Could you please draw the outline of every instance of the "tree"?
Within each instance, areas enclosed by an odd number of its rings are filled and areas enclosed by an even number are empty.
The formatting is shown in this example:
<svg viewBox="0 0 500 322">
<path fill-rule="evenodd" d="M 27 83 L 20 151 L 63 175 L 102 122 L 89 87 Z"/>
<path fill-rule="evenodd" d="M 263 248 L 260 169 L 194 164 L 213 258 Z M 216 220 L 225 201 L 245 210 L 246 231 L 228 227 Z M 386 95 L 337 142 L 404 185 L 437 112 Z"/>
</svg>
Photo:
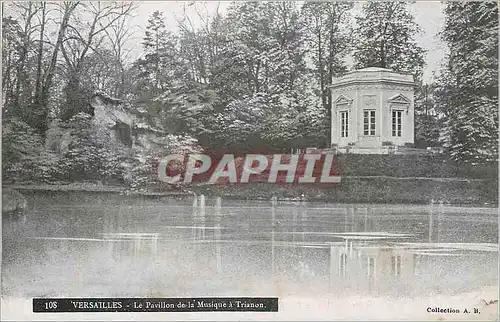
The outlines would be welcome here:
<svg viewBox="0 0 500 322">
<path fill-rule="evenodd" d="M 209 150 L 214 151 L 228 150 L 232 153 L 239 154 L 265 147 L 261 135 L 263 126 L 265 109 L 268 102 L 268 97 L 264 94 L 256 94 L 258 95 L 242 97 L 240 100 L 234 100 L 227 106 L 223 112 L 217 114 L 212 129 L 212 135 L 215 140 L 211 140 L 206 144 Z"/>
<path fill-rule="evenodd" d="M 29 114 L 28 106 L 31 102 L 31 98 L 32 90 L 30 73 L 32 68 L 32 64 L 30 55 L 34 50 L 34 35 L 36 31 L 35 17 L 39 9 L 38 5 L 34 3 L 12 3 L 10 9 L 17 12 L 18 16 L 16 20 L 11 17 L 3 18 L 3 26 L 4 30 L 3 43 L 5 47 L 3 51 L 5 58 L 3 61 L 6 65 L 4 69 L 3 79 L 6 83 L 6 100 L 7 108 L 12 115 L 16 115 L 23 118 L 27 118 Z"/>
<path fill-rule="evenodd" d="M 33 24 L 32 20 L 36 13 L 37 9 L 32 2 L 28 2 L 26 5 L 22 4 L 15 4 L 21 8 L 21 17 L 23 18 L 24 24 L 21 32 L 22 38 L 20 43 L 19 54 L 19 59 L 17 65 L 16 72 L 16 76 L 15 91 L 13 103 L 14 106 L 18 106 L 20 103 L 20 98 L 21 92 L 26 93 L 28 91 L 21 87 L 27 87 L 27 83 L 29 80 L 25 67 L 28 56 L 29 51 L 31 50 L 32 36 L 34 29 L 32 25 Z"/>
<path fill-rule="evenodd" d="M 211 77 L 210 68 L 213 67 L 217 58 L 217 51 L 218 41 L 217 32 L 220 32 L 219 25 L 221 17 L 218 12 L 218 5 L 214 17 L 210 17 L 206 14 L 204 14 L 198 10 L 198 6 L 194 3 L 187 5 L 195 8 L 197 16 L 202 23 L 202 27 L 196 28 L 193 23 L 192 20 L 186 12 L 186 4 L 184 8 L 183 16 L 177 20 L 179 31 L 179 52 L 184 69 L 187 70 L 186 77 L 191 81 L 203 84 L 208 84 L 212 81 Z"/>
<path fill-rule="evenodd" d="M 79 80 L 80 88 L 85 89 L 92 89 L 91 96 L 96 91 L 100 91 L 114 96 L 122 85 L 122 65 L 120 60 L 118 59 L 113 51 L 102 48 L 98 51 L 90 54 L 82 61 L 82 70 L 80 73 Z"/>
<path fill-rule="evenodd" d="M 40 155 L 44 146 L 42 137 L 31 127 L 27 123 L 16 117 L 10 119 L 8 123 L 4 123 L 2 127 L 2 170 L 3 180 L 8 182 L 17 181 L 28 181 L 39 179 L 40 171 L 39 165 L 41 164 Z"/>
<path fill-rule="evenodd" d="M 342 2 L 324 2 L 306 1 L 302 8 L 302 14 L 306 27 L 309 51 L 309 55 L 314 65 L 312 71 L 312 75 L 314 82 L 309 86 L 313 91 L 312 95 L 320 98 L 319 106 L 314 106 L 308 105 L 307 113 L 302 116 L 303 122 L 310 121 L 319 126 L 315 131 L 309 132 L 302 132 L 309 137 L 306 141 L 313 146 L 321 146 L 325 147 L 329 145 L 330 133 L 330 125 L 323 122 L 317 123 L 313 121 L 313 115 L 318 116 L 318 112 L 324 113 L 322 117 L 326 120 L 331 120 L 332 102 L 332 98 L 328 87 L 332 82 L 334 77 L 340 76 L 347 71 L 345 59 L 351 48 L 349 35 L 353 32 L 349 21 L 351 11 L 354 6 L 354 3 Z M 305 122 L 301 127 L 304 131 L 310 130 L 310 128 Z M 308 133 L 314 133 L 318 136 L 313 140 Z"/>
<path fill-rule="evenodd" d="M 28 3 L 15 2 L 8 4 L 7 8 L 15 17 L 3 18 L 4 27 L 8 27 L 3 35 L 4 43 L 7 47 L 5 63 L 8 70 L 3 70 L 3 78 L 6 82 L 4 88 L 6 96 L 5 104 L 11 115 L 16 115 L 23 118 L 39 134 L 44 135 L 47 128 L 49 109 L 50 92 L 53 88 L 53 80 L 56 75 L 56 68 L 60 47 L 67 28 L 67 23 L 79 2 L 64 2 L 56 4 L 30 2 Z M 53 24 L 51 31 L 56 30 L 56 39 L 48 39 L 47 24 L 50 20 Z M 59 19 L 48 15 L 55 11 L 60 11 Z M 14 43 L 12 40 L 14 35 L 18 38 Z"/>
<path fill-rule="evenodd" d="M 351 32 L 349 23 L 350 13 L 354 5 L 353 3 L 333 2 L 324 2 L 306 1 L 302 9 L 302 13 L 306 22 L 308 33 L 308 38 L 310 49 L 310 54 L 314 64 L 314 76 L 318 81 L 320 92 L 321 101 L 324 109 L 331 111 L 331 96 L 327 86 L 331 84 L 333 77 L 341 75 L 347 71 L 347 67 L 345 62 L 345 58 L 350 48 L 349 43 L 349 35 Z"/>
<path fill-rule="evenodd" d="M 128 50 L 124 48 L 132 33 L 132 28 L 130 28 L 128 24 L 130 21 L 131 13 L 136 7 L 135 5 L 131 7 L 125 6 L 120 7 L 121 12 L 117 20 L 113 21 L 113 17 L 108 17 L 107 21 L 100 23 L 101 28 L 110 23 L 109 28 L 103 28 L 107 36 L 107 39 L 111 46 L 111 50 L 114 56 L 114 60 L 117 64 L 119 68 L 119 82 L 115 84 L 115 87 L 109 93 L 113 95 L 114 97 L 123 98 L 126 93 L 126 61 L 128 60 L 131 49 Z"/>
<path fill-rule="evenodd" d="M 258 111 L 260 102 L 263 100 L 267 106 L 264 110 L 262 122 L 271 126 L 258 126 L 260 133 L 251 135 L 253 141 L 248 143 L 254 145 L 261 144 L 262 148 L 270 147 L 285 148 L 291 145 L 296 132 L 291 127 L 295 122 L 297 115 L 306 109 L 306 102 L 299 99 L 300 94 L 304 92 L 308 77 L 306 58 L 306 36 L 303 22 L 296 2 L 246 2 L 242 3 L 233 3 L 219 27 L 224 31 L 217 34 L 224 34 L 225 39 L 222 43 L 217 68 L 213 73 L 214 77 L 212 85 L 217 88 L 223 104 L 242 106 L 249 104 L 257 104 L 254 108 Z M 249 133 L 248 123 L 235 114 L 236 120 L 230 127 L 241 126 L 242 133 Z M 278 124 L 285 130 L 280 137 L 275 130 Z"/>
<path fill-rule="evenodd" d="M 426 84 L 422 86 L 421 90 L 417 92 L 417 97 L 415 97 L 415 146 L 418 148 L 435 147 L 440 145 L 439 139 L 441 130 L 443 125 L 439 113 L 439 108 L 437 105 L 437 101 L 438 91 L 435 83 L 431 84 Z"/>
<path fill-rule="evenodd" d="M 43 83 L 43 78 L 44 56 L 45 30 L 48 18 L 48 10 L 46 2 L 40 2 L 40 15 L 38 15 L 38 19 L 40 27 L 37 52 L 37 62 L 36 75 L 35 94 L 35 98 L 40 93 Z"/>
<path fill-rule="evenodd" d="M 447 4 L 445 9 L 446 19 L 442 37 L 449 49 L 446 68 L 442 72 L 440 78 L 440 105 L 446 121 L 450 153 L 453 159 L 464 162 L 480 163 L 498 160 L 498 9 L 498 4 L 491 2 L 455 2 Z M 455 18 L 460 14 L 460 19 Z"/>
<path fill-rule="evenodd" d="M 224 90 L 223 101 L 228 102 L 249 95 L 268 91 L 270 78 L 272 55 L 276 53 L 272 48 L 276 46 L 271 36 L 269 16 L 265 14 L 266 4 L 261 2 L 244 2 L 240 3 L 232 3 L 220 28 L 223 28 L 226 46 L 222 50 L 218 73 L 214 70 L 214 85 Z"/>
<path fill-rule="evenodd" d="M 81 8 L 90 14 L 92 18 L 86 23 L 76 19 L 68 25 L 69 31 L 61 46 L 61 51 L 66 62 L 68 82 L 65 89 L 66 95 L 66 105 L 60 117 L 64 120 L 68 120 L 73 116 L 80 112 L 89 112 L 88 103 L 92 94 L 94 89 L 90 88 L 81 88 L 80 79 L 86 57 L 93 52 L 98 52 L 97 48 L 99 48 L 103 42 L 105 37 L 105 31 L 127 14 L 134 8 L 132 3 L 123 2 L 123 3 L 112 2 L 108 3 L 98 2 L 81 3 Z"/>
<path fill-rule="evenodd" d="M 4 17 L 2 20 L 2 80 L 3 102 L 4 110 L 12 114 L 14 111 L 12 104 L 15 94 L 14 90 L 16 81 L 15 74 L 16 66 L 18 62 L 19 49 L 21 46 L 20 40 L 22 39 L 22 29 L 18 21 L 10 17 Z"/>
<path fill-rule="evenodd" d="M 159 94 L 165 90 L 178 72 L 177 71 L 178 67 L 176 63 L 178 59 L 177 50 L 177 41 L 170 32 L 166 31 L 163 15 L 160 11 L 154 11 L 146 27 L 145 36 L 143 40 L 143 45 L 145 57 L 137 62 L 142 72 L 140 76 L 145 78 L 147 87 L 152 91 L 151 95 L 154 96 Z"/>
<path fill-rule="evenodd" d="M 415 78 L 418 84 L 421 79 L 424 62 L 424 50 L 415 42 L 415 37 L 421 30 L 419 26 L 414 22 L 414 18 L 409 11 L 409 3 L 401 2 L 368 2 L 363 5 L 362 14 L 356 17 L 357 27 L 355 30 L 355 42 L 354 57 L 356 68 L 375 67 L 388 68 L 400 72 L 412 74 Z"/>
<path fill-rule="evenodd" d="M 55 75 L 56 66 L 58 59 L 58 55 L 63 43 L 69 23 L 69 21 L 80 2 L 76 1 L 74 2 L 64 2 L 59 4 L 58 8 L 61 14 L 61 19 L 58 28 L 57 37 L 53 46 L 52 52 L 50 55 L 50 61 L 45 72 L 41 77 L 41 85 L 39 85 L 39 91 L 35 92 L 33 103 L 30 110 L 33 112 L 32 117 L 36 122 L 36 127 L 43 136 L 48 128 L 49 104 L 50 93 Z"/>
</svg>

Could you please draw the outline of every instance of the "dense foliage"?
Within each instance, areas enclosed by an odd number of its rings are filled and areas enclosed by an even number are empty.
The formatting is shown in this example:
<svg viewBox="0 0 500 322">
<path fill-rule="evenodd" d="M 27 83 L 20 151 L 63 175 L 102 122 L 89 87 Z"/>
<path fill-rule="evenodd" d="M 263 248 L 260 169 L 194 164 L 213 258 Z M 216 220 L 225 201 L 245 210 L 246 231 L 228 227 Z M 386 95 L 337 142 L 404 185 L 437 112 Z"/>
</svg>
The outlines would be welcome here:
<svg viewBox="0 0 500 322">
<path fill-rule="evenodd" d="M 448 3 L 445 12 L 447 17 L 442 36 L 451 52 L 436 84 L 423 84 L 422 73 L 425 63 L 425 53 L 415 39 L 421 29 L 415 22 L 410 10 L 412 4 L 400 2 L 367 2 L 355 18 L 352 2 L 233 2 L 223 14 L 204 15 L 198 12 L 202 26 L 195 27 L 187 13 L 179 19 L 177 30 L 168 30 L 162 12 L 154 12 L 147 22 L 142 43 L 144 55 L 135 61 L 128 59 L 125 43 L 130 40 L 133 2 L 15 2 L 6 6 L 2 20 L 3 132 L 2 167 L 4 180 L 41 182 L 98 180 L 109 184 L 126 184 L 138 188 L 156 181 L 151 165 L 163 155 L 175 151 L 230 151 L 234 153 L 253 151 L 288 151 L 299 148 L 329 146 L 331 101 L 328 88 L 333 78 L 349 71 L 348 58 L 353 57 L 355 68 L 377 66 L 413 74 L 416 79 L 416 145 L 423 148 L 444 143 L 454 160 L 481 163 L 497 160 L 498 97 L 497 52 L 498 7 L 496 3 Z M 114 141 L 117 126 L 96 126 L 93 98 L 97 91 L 113 96 L 109 108 L 123 107 L 135 124 L 131 129 L 124 125 L 126 140 Z"/>
<path fill-rule="evenodd" d="M 447 64 L 442 71 L 439 87 L 440 108 L 445 122 L 447 137 L 446 141 L 453 159 L 473 163 L 484 163 L 498 160 L 498 2 L 453 2 L 446 5 L 446 21 L 442 36 L 449 49 Z M 460 19 L 455 18 L 460 14 Z"/>
</svg>

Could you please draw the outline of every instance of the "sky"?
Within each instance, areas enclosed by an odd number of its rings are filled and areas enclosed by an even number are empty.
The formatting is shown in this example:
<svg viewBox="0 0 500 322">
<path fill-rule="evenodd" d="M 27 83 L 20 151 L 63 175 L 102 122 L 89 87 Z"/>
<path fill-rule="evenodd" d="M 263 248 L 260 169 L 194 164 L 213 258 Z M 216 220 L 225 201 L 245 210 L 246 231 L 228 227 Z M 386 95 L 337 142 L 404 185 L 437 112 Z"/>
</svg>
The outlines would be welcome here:
<svg viewBox="0 0 500 322">
<path fill-rule="evenodd" d="M 418 42 L 423 48 L 427 50 L 426 58 L 427 62 L 427 66 L 424 72 L 424 80 L 429 82 L 432 80 L 433 72 L 438 70 L 446 53 L 446 45 L 438 38 L 438 34 L 444 25 L 445 19 L 443 11 L 444 7 L 442 3 L 438 1 L 419 1 L 413 5 L 416 23 L 422 27 L 423 32 L 417 39 Z"/>
</svg>

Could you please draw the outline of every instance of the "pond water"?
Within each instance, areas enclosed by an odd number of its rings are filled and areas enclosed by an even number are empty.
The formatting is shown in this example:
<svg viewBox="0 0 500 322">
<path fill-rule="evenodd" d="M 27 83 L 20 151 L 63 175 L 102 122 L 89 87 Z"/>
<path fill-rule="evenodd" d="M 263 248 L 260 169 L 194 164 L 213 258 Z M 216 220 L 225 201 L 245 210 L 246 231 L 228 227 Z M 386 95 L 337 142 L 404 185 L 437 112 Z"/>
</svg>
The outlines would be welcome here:
<svg viewBox="0 0 500 322">
<path fill-rule="evenodd" d="M 199 197 L 194 205 L 194 197 L 179 198 L 123 196 L 109 193 L 53 192 L 25 192 L 28 203 L 28 221 L 24 224 L 3 221 L 3 238 L 2 291 L 4 295 L 23 297 L 105 297 L 115 296 L 128 297 L 270 296 L 294 295 L 319 297 L 325 294 L 382 294 L 392 296 L 432 294 L 451 294 L 498 285 L 498 209 L 457 207 L 442 205 L 425 206 L 405 205 L 335 204 L 277 201 L 274 207 L 272 201 L 248 201 L 222 200 L 219 207 L 215 198 L 206 198 L 204 208 Z"/>
</svg>

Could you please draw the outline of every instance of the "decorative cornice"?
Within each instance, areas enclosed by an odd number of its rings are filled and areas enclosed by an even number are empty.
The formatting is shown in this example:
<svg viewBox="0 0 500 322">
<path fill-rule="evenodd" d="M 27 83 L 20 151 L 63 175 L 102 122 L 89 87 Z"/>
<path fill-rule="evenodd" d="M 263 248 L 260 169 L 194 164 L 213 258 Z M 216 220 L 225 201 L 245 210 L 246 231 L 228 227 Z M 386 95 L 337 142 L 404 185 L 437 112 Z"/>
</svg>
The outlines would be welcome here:
<svg viewBox="0 0 500 322">
<path fill-rule="evenodd" d="M 345 80 L 339 81 L 328 86 L 330 88 L 334 88 L 347 86 L 354 85 L 371 85 L 388 84 L 388 85 L 392 84 L 409 86 L 414 87 L 415 85 L 413 81 L 411 81 L 403 79 L 377 79 L 373 80 L 351 79 L 347 79 Z"/>
<path fill-rule="evenodd" d="M 413 90 L 413 84 L 406 84 L 402 85 L 401 83 L 394 84 L 380 83 L 371 83 L 367 84 L 355 84 L 345 85 L 341 87 L 330 87 L 330 90 L 338 93 L 362 89 L 385 89 L 402 91 L 406 91 Z"/>
</svg>

